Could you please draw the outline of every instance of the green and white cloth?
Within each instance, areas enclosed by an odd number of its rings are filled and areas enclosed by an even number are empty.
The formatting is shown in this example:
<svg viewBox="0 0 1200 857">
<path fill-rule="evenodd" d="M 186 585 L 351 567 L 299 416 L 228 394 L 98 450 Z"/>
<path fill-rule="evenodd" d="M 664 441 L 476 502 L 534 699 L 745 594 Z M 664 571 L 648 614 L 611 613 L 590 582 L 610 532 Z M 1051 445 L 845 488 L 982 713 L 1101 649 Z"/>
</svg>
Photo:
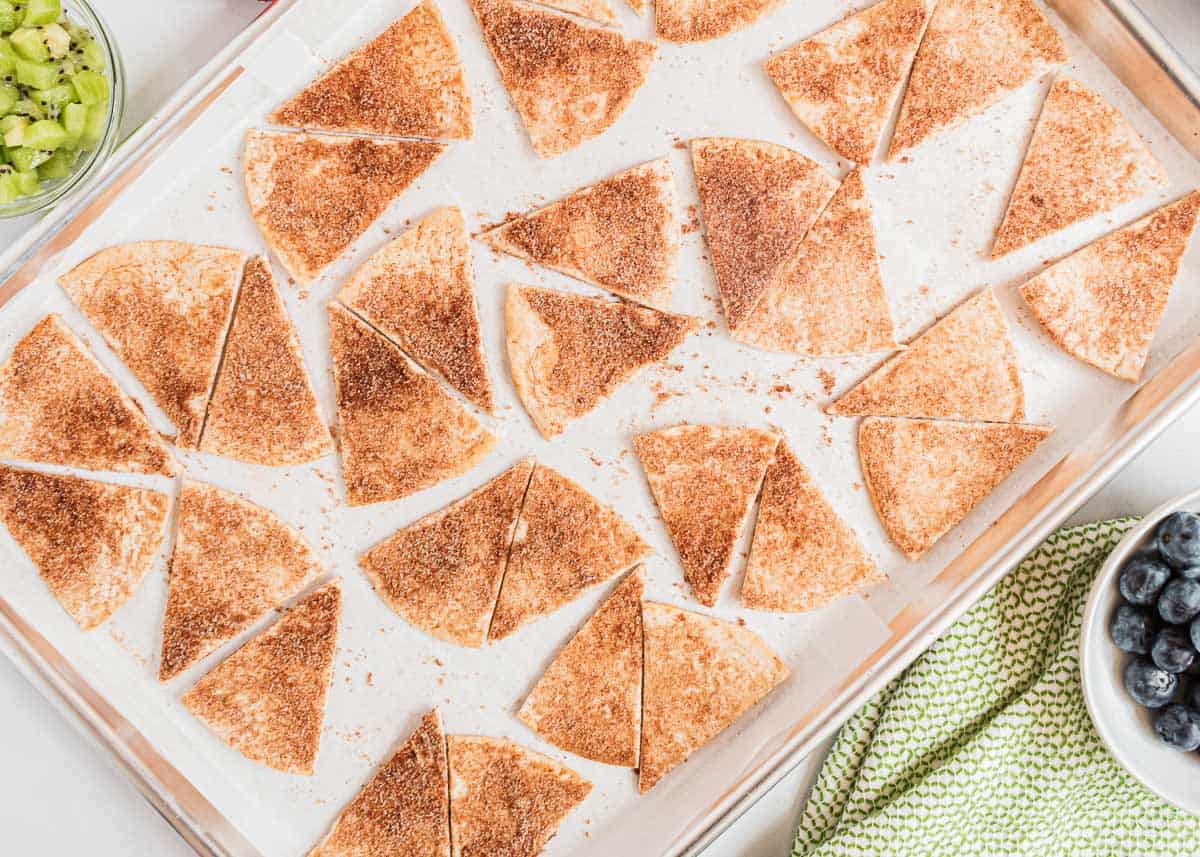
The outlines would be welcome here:
<svg viewBox="0 0 1200 857">
<path fill-rule="evenodd" d="M 1174 808 L 1141 786 L 1112 759 L 1093 728 L 1083 701 L 1077 652 L 1083 612 L 1091 582 L 1107 555 L 1134 521 L 1125 519 L 1060 530 L 987 595 L 900 676 L 850 720 L 839 735 L 808 800 L 793 848 L 794 857 L 876 857 L 880 855 L 967 857 L 1101 855 L 1196 857 L 1200 854 L 1200 820 Z"/>
</svg>

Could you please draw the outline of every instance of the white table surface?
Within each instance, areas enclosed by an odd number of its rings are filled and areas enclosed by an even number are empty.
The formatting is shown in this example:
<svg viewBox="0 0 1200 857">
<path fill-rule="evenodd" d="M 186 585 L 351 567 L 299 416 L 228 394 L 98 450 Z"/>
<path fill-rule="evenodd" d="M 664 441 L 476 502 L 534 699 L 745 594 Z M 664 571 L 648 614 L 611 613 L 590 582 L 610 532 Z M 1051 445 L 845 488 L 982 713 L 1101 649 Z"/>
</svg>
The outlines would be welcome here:
<svg viewBox="0 0 1200 857">
<path fill-rule="evenodd" d="M 185 857 L 192 853 L 120 774 L 44 701 L 5 658 L 0 658 L 0 827 L 5 844 L 2 853 L 27 857 L 152 855 L 156 857 Z M 129 128 L 141 123 L 190 74 L 261 10 L 260 3 L 250 0 L 92 0 L 119 37 L 131 82 L 127 114 Z M 1075 516 L 1082 521 L 1145 511 L 1162 501 L 1200 486 L 1200 412 L 1199 408 L 1177 423 Z M 706 852 L 706 857 L 786 857 L 795 823 L 823 754 L 816 752 L 744 816 Z M 1142 5 L 1198 68 L 1200 64 L 1200 0 L 1142 0 Z M 10 221 L 0 225 L 0 246 L 13 239 L 28 223 Z"/>
</svg>

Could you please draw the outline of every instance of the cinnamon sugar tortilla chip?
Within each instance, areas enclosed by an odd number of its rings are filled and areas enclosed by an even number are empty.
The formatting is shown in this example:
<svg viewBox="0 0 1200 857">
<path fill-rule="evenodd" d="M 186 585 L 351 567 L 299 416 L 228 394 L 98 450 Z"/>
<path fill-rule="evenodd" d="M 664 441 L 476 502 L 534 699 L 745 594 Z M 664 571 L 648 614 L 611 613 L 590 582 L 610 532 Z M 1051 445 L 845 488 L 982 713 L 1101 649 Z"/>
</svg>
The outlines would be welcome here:
<svg viewBox="0 0 1200 857">
<path fill-rule="evenodd" d="M 229 746 L 249 759 L 286 773 L 311 775 L 315 769 L 328 690 L 332 677 L 341 610 L 341 583 L 335 580 L 305 597 L 272 626 L 250 640 L 201 679 L 181 700 L 184 706 Z"/>
<path fill-rule="evenodd" d="M 276 609 L 323 572 L 308 544 L 297 531 L 268 510 L 214 486 L 188 480 L 183 483 L 179 501 L 177 531 L 170 567 L 168 592 L 163 624 L 159 680 L 170 680 Z"/>
<path fill-rule="evenodd" d="M 849 173 L 805 238 L 779 267 L 751 313 L 731 334 L 741 342 L 765 349 L 814 356 L 827 356 L 888 350 L 896 348 L 890 311 L 881 276 L 870 204 L 860 167 Z"/>
<path fill-rule="evenodd" d="M 699 326 L 698 320 L 624 302 L 617 302 L 510 284 L 505 307 L 508 359 L 516 389 L 523 405 L 544 438 L 551 439 L 564 431 L 570 422 L 589 413 L 647 366 L 662 360 Z"/>
<path fill-rule="evenodd" d="M 177 445 L 195 449 L 200 437 L 206 407 L 215 380 L 223 344 L 230 323 L 246 259 L 241 251 L 172 241 L 143 241 L 111 247 L 94 255 L 59 278 L 62 287 L 157 402 L 179 431 Z"/>
<path fill-rule="evenodd" d="M 912 71 L 887 156 L 892 161 L 909 149 L 980 114 L 1015 91 L 1068 60 L 1068 49 L 1035 0 L 938 0 L 914 61 Z"/>
<path fill-rule="evenodd" d="M 399 530 L 364 554 L 358 562 L 382 599 L 410 623 L 436 637 L 458 645 L 479 648 L 485 642 L 527 488 L 534 469 L 533 459 L 522 461 L 462 499 Z"/>
<path fill-rule="evenodd" d="M 18 342 L 0 369 L 0 457 L 99 470 L 173 475 L 179 471 L 177 462 L 135 402 L 125 395 L 59 315 L 47 315 Z"/>
<path fill-rule="evenodd" d="M 886 580 L 886 576 L 863 548 L 856 535 L 836 513 L 804 467 L 785 443 L 780 443 L 764 481 L 746 575 L 741 591 L 741 604 L 748 608 L 792 612 L 812 610 Z"/>
<path fill-rule="evenodd" d="M 746 28 L 779 6 L 782 0 L 656 0 L 656 35 L 663 40 L 678 43 L 692 43 L 713 40 Z"/>
<path fill-rule="evenodd" d="M 1014 349 L 1002 312 L 993 292 L 987 288 L 954 309 L 825 410 L 835 416 L 898 416 L 1020 423 L 1025 417 L 1024 395 Z"/>
<path fill-rule="evenodd" d="M 656 46 L 650 42 L 628 39 L 611 30 L 585 25 L 571 18 L 513 0 L 473 0 L 471 4 L 503 82 L 528 133 L 535 152 L 543 159 L 559 155 L 606 131 L 628 107 L 648 75 L 655 58 Z"/>
<path fill-rule="evenodd" d="M 1020 465 L 1054 429 L 1044 426 L 1017 424 L 958 422 L 900 418 L 867 417 L 859 428 L 859 451 L 864 479 L 877 512 L 892 541 L 912 560 L 918 559 Z"/>
<path fill-rule="evenodd" d="M 663 310 L 669 310 L 680 245 L 680 228 L 675 210 L 674 189 L 669 163 L 666 159 L 645 163 L 575 192 L 532 213 L 509 220 L 479 237 L 495 250 L 534 262 L 637 302 Z"/>
<path fill-rule="evenodd" d="M 52 594 L 84 631 L 101 625 L 130 598 L 152 566 L 161 544 L 170 500 L 162 493 L 138 488 L 12 468 L 0 464 L 0 520 L 36 567 Z"/>
<path fill-rule="evenodd" d="M 796 44 L 767 61 L 764 67 L 797 118 L 838 154 L 862 165 L 871 163 L 884 128 L 904 88 L 904 84 L 936 0 L 883 0 Z"/>
<path fill-rule="evenodd" d="M 406 140 L 371 140 L 358 137 L 321 135 L 251 129 L 247 131 L 243 161 L 244 180 L 251 214 L 267 243 L 289 273 L 300 283 L 311 282 L 349 247 L 445 150 L 444 144 Z"/>
<path fill-rule="evenodd" d="M 814 161 L 786 147 L 760 141 L 732 138 L 704 138 L 691 140 L 691 152 L 703 213 L 705 234 L 730 330 L 738 327 L 754 307 L 771 280 L 809 230 L 834 193 L 838 183 Z"/>
<path fill-rule="evenodd" d="M 441 377 L 473 403 L 489 412 L 494 408 L 493 390 L 484 355 L 471 261 L 462 214 L 455 206 L 436 210 L 371 256 L 349 279 L 336 298 L 399 345 L 418 362 Z"/>
<path fill-rule="evenodd" d="M 444 139 L 469 139 L 472 135 L 471 101 L 457 46 L 433 0 L 424 0 L 367 44 L 358 48 L 268 116 L 271 124 L 323 131 L 359 133 L 371 135 Z"/>
<path fill-rule="evenodd" d="M 1021 294 L 1040 323 L 1058 346 L 1073 356 L 1122 380 L 1136 381 L 1140 377 L 1182 259 L 1196 225 L 1200 204 L 1200 191 L 1195 191 L 1062 259 L 1021 286 Z"/>
<path fill-rule="evenodd" d="M 639 749 L 642 681 L 642 597 L 644 590 L 644 574 L 639 567 L 630 573 L 562 649 L 538 681 L 516 715 L 543 738 L 561 748 L 595 761 L 627 767 L 636 767 Z"/>
<path fill-rule="evenodd" d="M 789 670 L 779 657 L 745 626 L 664 604 L 649 602 L 644 605 L 645 663 L 642 739 L 638 791 L 645 794 L 667 774 L 728 727 L 789 676 Z"/>
<path fill-rule="evenodd" d="M 666 526 L 680 556 L 686 578 L 698 600 L 708 606 L 714 606 L 732 566 L 736 544 L 744 530 L 752 506 L 780 439 L 777 434 L 759 429 L 685 424 L 637 436 L 633 443 Z"/>
<path fill-rule="evenodd" d="M 1070 78 L 1060 77 L 1052 86 L 1045 101 L 991 253 L 993 259 L 1005 255 L 1075 223 L 1113 209 L 1167 182 L 1165 173 L 1146 144 L 1125 118 L 1099 95 Z"/>
</svg>

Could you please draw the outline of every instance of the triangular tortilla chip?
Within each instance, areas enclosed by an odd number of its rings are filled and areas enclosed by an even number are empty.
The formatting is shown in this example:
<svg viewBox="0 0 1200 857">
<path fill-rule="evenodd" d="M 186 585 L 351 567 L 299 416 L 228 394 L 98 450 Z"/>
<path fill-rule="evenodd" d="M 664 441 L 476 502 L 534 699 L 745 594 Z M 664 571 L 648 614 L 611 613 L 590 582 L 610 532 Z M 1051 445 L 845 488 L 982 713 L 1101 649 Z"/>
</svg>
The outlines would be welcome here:
<svg viewBox="0 0 1200 857">
<path fill-rule="evenodd" d="M 226 491 L 204 483 L 185 481 L 180 496 L 176 539 L 170 564 L 169 585 L 163 624 L 159 680 L 166 681 L 184 671 L 264 617 L 302 589 L 323 571 L 306 542 L 298 532 L 267 510 Z"/>
<path fill-rule="evenodd" d="M 261 465 L 293 465 L 312 461 L 334 451 L 331 435 L 320 415 L 293 324 L 278 293 L 267 259 L 257 256 L 248 263 L 220 367 L 209 404 L 199 447 L 203 451 Z"/>
<path fill-rule="evenodd" d="M 611 6 L 604 0 L 534 0 L 537 4 L 593 20 L 606 25 L 619 26 L 619 21 Z"/>
<path fill-rule="evenodd" d="M 774 433 L 757 429 L 685 424 L 637 436 L 633 443 L 666 526 L 679 554 L 686 578 L 699 602 L 714 606 L 731 568 L 736 546 L 780 438 Z"/>
<path fill-rule="evenodd" d="M 1024 418 L 1024 395 L 1015 352 L 1002 311 L 991 289 L 985 289 L 943 317 L 896 356 L 892 357 L 826 409 L 829 414 L 839 416 L 897 416 L 1004 422 L 1021 422 Z"/>
<path fill-rule="evenodd" d="M 805 468 L 786 444 L 781 442 L 765 477 L 741 599 L 743 606 L 755 609 L 795 612 L 812 610 L 887 579 L 863 548 L 856 535 L 833 510 Z"/>
<path fill-rule="evenodd" d="M 1034 0 L 939 0 L 918 50 L 888 154 L 892 161 L 906 150 L 981 113 L 1015 91 L 1069 59 L 1064 42 Z"/>
<path fill-rule="evenodd" d="M 431 377 L 423 372 L 394 345 L 339 304 L 329 304 L 334 374 L 343 475 L 351 506 L 399 499 L 470 470 L 494 448 L 497 438 Z"/>
<path fill-rule="evenodd" d="M 240 251 L 173 241 L 147 241 L 116 246 L 97 253 L 59 278 L 59 283 L 152 396 L 179 431 L 177 445 L 194 449 L 199 441 L 205 411 L 218 369 L 223 344 L 231 319 L 246 258 Z"/>
<path fill-rule="evenodd" d="M 656 0 L 656 35 L 663 40 L 678 43 L 692 43 L 713 40 L 746 28 L 781 4 L 782 0 Z"/>
<path fill-rule="evenodd" d="M 893 325 L 880 271 L 870 203 L 860 167 L 848 174 L 820 217 L 778 271 L 745 321 L 732 333 L 735 339 L 761 348 L 814 356 L 828 356 L 895 349 Z"/>
<path fill-rule="evenodd" d="M 478 648 L 485 642 L 522 505 L 534 466 L 532 458 L 521 462 L 462 499 L 403 528 L 363 555 L 359 562 L 380 597 L 410 623 L 436 637 L 459 645 Z"/>
<path fill-rule="evenodd" d="M 666 774 L 723 731 L 790 675 L 787 667 L 753 632 L 743 626 L 664 604 L 649 602 L 644 605 L 645 664 L 642 737 L 639 773 L 639 792 L 645 794 Z"/>
<path fill-rule="evenodd" d="M 995 259 L 1075 223 L 1112 209 L 1166 183 L 1166 175 L 1142 138 L 1126 119 L 1097 93 L 1064 76 L 1055 81 L 1045 101 L 991 253 Z"/>
<path fill-rule="evenodd" d="M 539 464 L 535 469 L 527 491 L 489 633 L 490 641 L 501 640 L 539 617 L 552 612 L 579 597 L 584 591 L 605 581 L 645 559 L 652 551 L 635 530 L 613 510 L 557 471 Z"/>
<path fill-rule="evenodd" d="M 514 385 L 525 408 L 542 435 L 549 440 L 564 431 L 570 422 L 589 413 L 649 364 L 662 360 L 699 326 L 699 320 L 635 305 L 510 284 L 506 303 L 507 349 Z"/>
<path fill-rule="evenodd" d="M 438 374 L 473 403 L 489 412 L 494 408 L 493 392 L 483 351 L 472 267 L 465 226 L 459 209 L 447 206 L 434 212 L 371 256 L 354 274 L 338 294 L 338 299 L 409 353 L 419 363 Z"/>
<path fill-rule="evenodd" d="M 508 221 L 479 236 L 495 250 L 531 261 L 597 286 L 634 301 L 663 310 L 669 310 L 680 245 L 680 228 L 675 209 L 674 186 L 669 163 L 666 159 L 646 163 L 581 189 L 541 209 Z"/>
<path fill-rule="evenodd" d="M 639 752 L 642 673 L 642 599 L 645 581 L 640 568 L 632 571 L 571 639 L 540 678 L 518 713 L 518 717 L 546 740 L 563 749 L 597 762 L 635 768 Z"/>
<path fill-rule="evenodd" d="M 82 629 L 91 630 L 105 621 L 131 596 L 152 565 L 161 544 L 169 502 L 164 494 L 143 489 L 0 466 L 0 519 L 37 568 L 51 592 Z"/>
<path fill-rule="evenodd" d="M 457 47 L 433 0 L 424 0 L 367 44 L 353 52 L 268 116 L 269 123 L 321 131 L 360 133 L 372 135 L 445 139 L 469 139 L 472 135 L 471 101 Z"/>
<path fill-rule="evenodd" d="M 885 0 L 850 16 L 768 60 L 764 67 L 797 118 L 837 153 L 858 164 L 870 164 L 885 126 L 898 100 L 936 0 Z"/>
<path fill-rule="evenodd" d="M 0 369 L 0 457 L 99 470 L 175 475 L 179 466 L 164 443 L 138 406 L 128 398 L 58 315 L 44 317 L 15 347 Z"/>
<path fill-rule="evenodd" d="M 543 159 L 559 155 L 602 133 L 620 117 L 646 79 L 655 57 L 657 47 L 651 42 L 627 39 L 615 31 L 584 25 L 567 17 L 511 0 L 472 0 L 471 4 L 503 82 L 528 133 L 535 152 Z"/>
<path fill-rule="evenodd" d="M 1154 336 L 1200 212 L 1200 190 L 1186 196 L 1064 258 L 1023 285 L 1020 291 L 1033 313 L 1057 345 L 1076 358 L 1124 380 L 1136 381 L 1141 375 Z"/>
<path fill-rule="evenodd" d="M 738 327 L 749 314 L 781 265 L 788 259 L 832 197 L 839 184 L 818 163 L 786 147 L 753 140 L 730 138 L 705 138 L 691 141 L 691 152 L 703 214 L 705 234 L 730 330 Z"/>
<path fill-rule="evenodd" d="M 250 210 L 266 242 L 290 274 L 301 283 L 309 283 L 344 252 L 447 148 L 439 143 L 403 140 L 384 141 L 342 136 L 318 135 L 250 129 L 246 135 L 243 169 Z"/>
<path fill-rule="evenodd" d="M 916 560 L 962 519 L 1016 468 L 1054 430 L 1050 427 L 1020 424 L 951 422 L 919 419 L 868 417 L 862 421 L 859 431 L 859 454 L 865 482 L 879 517 L 893 542 L 912 560 Z"/>
<path fill-rule="evenodd" d="M 342 812 L 329 833 L 307 856 L 312 857 L 450 857 L 449 788 L 447 745 L 439 713 L 435 709 L 424 716 L 420 725 L 381 767 Z"/>
<path fill-rule="evenodd" d="M 450 735 L 448 739 L 450 774 L 450 814 L 453 857 L 535 857 L 554 835 L 566 816 L 586 798 L 592 787 L 589 782 L 552 759 L 507 740 L 478 736 Z"/>
<path fill-rule="evenodd" d="M 270 628 L 250 640 L 201 679 L 181 700 L 184 706 L 233 749 L 249 759 L 287 773 L 311 775 L 315 770 L 328 688 L 331 683 L 341 610 L 341 582 L 335 580 L 305 597 Z"/>
</svg>

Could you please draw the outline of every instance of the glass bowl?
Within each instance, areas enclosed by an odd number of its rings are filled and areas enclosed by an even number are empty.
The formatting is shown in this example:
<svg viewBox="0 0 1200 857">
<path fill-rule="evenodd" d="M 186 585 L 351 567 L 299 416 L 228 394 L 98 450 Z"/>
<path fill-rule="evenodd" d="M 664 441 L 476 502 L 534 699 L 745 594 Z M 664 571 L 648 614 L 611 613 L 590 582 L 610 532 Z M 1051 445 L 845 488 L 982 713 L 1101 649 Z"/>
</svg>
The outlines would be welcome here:
<svg viewBox="0 0 1200 857">
<path fill-rule="evenodd" d="M 105 74 L 110 79 L 112 92 L 109 102 L 109 115 L 102 138 L 92 149 L 82 152 L 70 175 L 50 182 L 45 182 L 38 193 L 22 197 L 0 207 L 0 219 L 30 214 L 48 209 L 70 192 L 88 183 L 98 172 L 116 147 L 123 116 L 125 97 L 125 76 L 121 57 L 111 32 L 86 0 L 63 0 L 62 6 L 68 17 L 88 28 L 106 53 L 107 63 Z"/>
</svg>

